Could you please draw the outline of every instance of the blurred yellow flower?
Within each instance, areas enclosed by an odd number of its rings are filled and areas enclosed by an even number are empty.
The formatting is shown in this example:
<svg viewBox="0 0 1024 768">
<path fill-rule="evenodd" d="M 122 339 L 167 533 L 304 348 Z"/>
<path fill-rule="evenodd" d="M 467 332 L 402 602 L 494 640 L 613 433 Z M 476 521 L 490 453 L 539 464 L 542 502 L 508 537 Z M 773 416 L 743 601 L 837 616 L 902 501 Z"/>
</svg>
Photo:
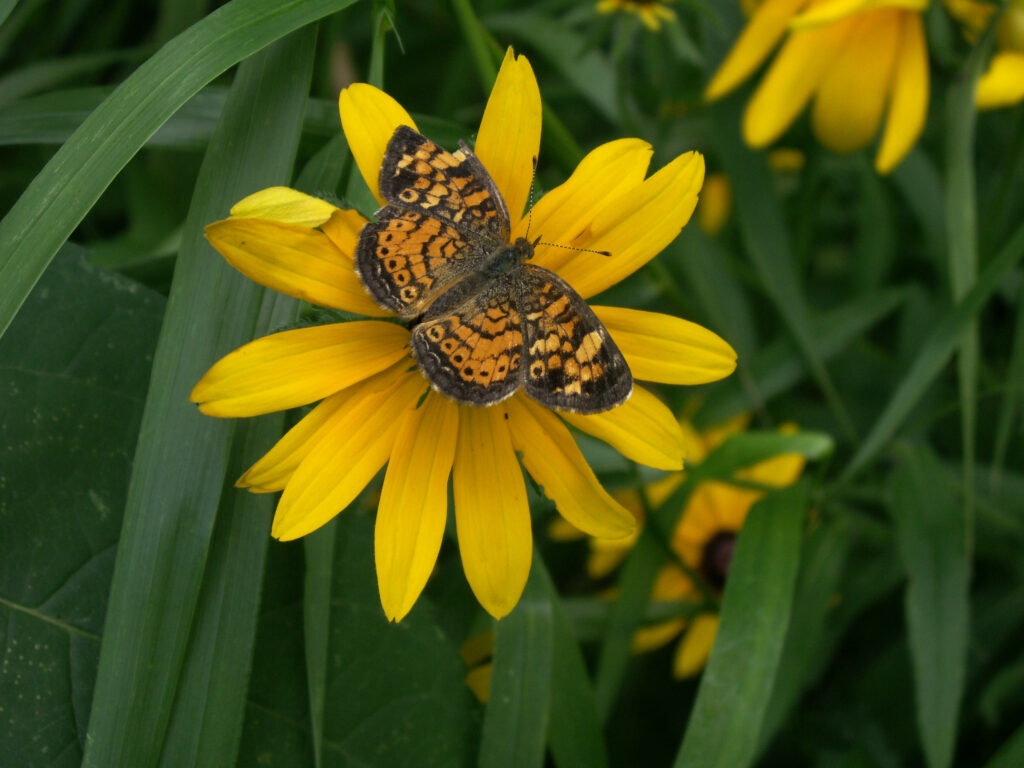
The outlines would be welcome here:
<svg viewBox="0 0 1024 768">
<path fill-rule="evenodd" d="M 976 107 L 983 110 L 1012 106 L 1024 100 L 1024 0 L 1011 0 L 1005 7 L 996 25 L 996 42 L 998 50 L 993 56 L 986 71 L 979 79 L 975 96 Z M 994 4 L 977 0 L 946 0 L 946 7 L 964 26 L 969 39 L 975 40 L 988 24 L 996 8 Z"/>
<path fill-rule="evenodd" d="M 413 607 L 435 564 L 448 515 L 448 482 L 451 475 L 459 548 L 468 582 L 482 606 L 496 618 L 512 611 L 526 582 L 532 554 L 531 522 L 520 462 L 568 520 L 591 535 L 614 538 L 631 535 L 635 518 L 602 488 L 564 422 L 605 441 L 636 462 L 671 470 L 682 466 L 683 437 L 669 411 L 653 394 L 638 385 L 626 404 L 593 416 L 549 411 L 520 393 L 488 408 L 460 405 L 430 389 L 410 353 L 410 331 L 371 299 L 353 268 L 353 256 L 364 219 L 360 214 L 280 186 L 254 194 L 235 205 L 229 219 L 209 225 L 206 238 L 236 268 L 265 286 L 319 305 L 375 318 L 285 331 L 255 341 L 225 356 L 202 377 L 190 396 L 204 414 L 222 417 L 252 416 L 321 401 L 236 483 L 255 492 L 282 491 L 271 535 L 286 541 L 314 531 L 348 506 L 386 464 L 375 529 L 375 557 L 381 602 L 388 619 L 399 620 Z M 639 139 L 623 139 L 600 146 L 585 157 L 567 181 L 541 198 L 533 208 L 532 224 L 548 241 L 611 252 L 613 257 L 538 245 L 532 263 L 558 272 L 584 299 L 606 289 L 646 263 L 674 239 L 693 212 L 703 177 L 703 157 L 691 151 L 645 179 L 652 148 Z M 475 153 L 508 203 L 513 239 L 526 233 L 524 211 L 540 141 L 542 100 L 530 63 L 507 52 L 478 131 Z M 735 353 L 722 339 L 700 326 L 667 315 L 613 307 L 593 307 L 638 380 L 690 385 L 717 380 L 735 369 Z M 357 83 L 340 93 L 341 123 L 360 172 L 379 202 L 378 178 L 386 145 L 399 125 L 416 126 L 396 100 L 372 86 Z"/>
<path fill-rule="evenodd" d="M 722 229 L 728 220 L 732 210 L 732 194 L 731 185 L 725 173 L 713 173 L 706 178 L 701 197 L 696 211 L 698 224 L 703 231 L 712 236 L 717 235 Z"/>
<path fill-rule="evenodd" d="M 623 12 L 635 14 L 639 17 L 643 24 L 653 31 L 659 31 L 663 22 L 671 21 L 676 18 L 674 12 L 667 5 L 669 0 L 600 0 L 597 4 L 597 10 L 601 13 Z"/>
<path fill-rule="evenodd" d="M 786 38 L 747 105 L 742 126 L 744 139 L 751 147 L 765 147 L 780 137 L 812 100 L 811 126 L 820 143 L 837 152 L 851 152 L 867 146 L 877 135 L 884 114 L 887 118 L 875 159 L 875 170 L 886 174 L 900 162 L 920 136 L 926 117 L 929 93 L 928 61 L 921 14 L 928 0 L 766 0 L 758 6 L 735 44 L 705 90 L 707 100 L 722 98 L 752 75 L 782 39 Z"/>
</svg>

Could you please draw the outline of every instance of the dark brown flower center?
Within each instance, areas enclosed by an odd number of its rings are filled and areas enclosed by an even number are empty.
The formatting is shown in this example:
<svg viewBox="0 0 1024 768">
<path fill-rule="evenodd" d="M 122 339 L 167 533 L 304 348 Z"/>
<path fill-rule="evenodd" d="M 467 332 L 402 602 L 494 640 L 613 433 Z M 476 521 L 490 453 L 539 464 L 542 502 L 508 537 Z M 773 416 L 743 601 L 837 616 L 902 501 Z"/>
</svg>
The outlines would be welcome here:
<svg viewBox="0 0 1024 768">
<path fill-rule="evenodd" d="M 729 531 L 720 531 L 713 536 L 704 547 L 700 570 L 712 587 L 719 591 L 723 590 L 730 567 L 735 547 L 736 533 Z"/>
</svg>

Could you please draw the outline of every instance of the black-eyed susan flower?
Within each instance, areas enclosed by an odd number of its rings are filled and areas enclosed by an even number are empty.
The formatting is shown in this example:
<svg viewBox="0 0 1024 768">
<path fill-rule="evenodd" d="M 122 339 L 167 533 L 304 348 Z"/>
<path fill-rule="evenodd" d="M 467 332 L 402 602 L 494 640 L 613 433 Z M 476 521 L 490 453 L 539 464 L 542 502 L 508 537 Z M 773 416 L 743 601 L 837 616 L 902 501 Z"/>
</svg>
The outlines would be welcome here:
<svg viewBox="0 0 1024 768">
<path fill-rule="evenodd" d="M 706 88 L 705 95 L 710 101 L 726 95 L 752 75 L 785 37 L 745 110 L 742 129 L 745 141 L 754 148 L 766 147 L 780 137 L 811 101 L 811 127 L 820 142 L 835 152 L 851 152 L 867 146 L 877 135 L 884 116 L 886 121 L 875 157 L 875 169 L 886 174 L 899 163 L 915 143 L 925 124 L 929 94 L 928 58 L 921 16 L 927 0 L 765 0 L 754 12 L 741 35 Z"/>
<path fill-rule="evenodd" d="M 667 0 L 600 0 L 597 4 L 597 10 L 601 13 L 609 13 L 622 12 L 636 15 L 646 27 L 655 32 L 660 30 L 663 23 L 672 21 L 676 18 L 673 10 L 669 8 Z"/>
<path fill-rule="evenodd" d="M 507 614 L 517 602 L 527 579 L 532 552 L 531 521 L 520 461 L 565 518 L 591 535 L 613 538 L 631 535 L 634 517 L 600 486 L 565 423 L 603 440 L 637 462 L 666 469 L 681 468 L 684 438 L 670 412 L 650 391 L 638 386 L 624 405 L 593 415 L 554 412 L 519 393 L 491 407 L 462 406 L 431 389 L 410 353 L 410 330 L 370 299 L 352 264 L 364 217 L 287 188 L 272 188 L 246 198 L 232 209 L 230 218 L 207 227 L 207 239 L 237 269 L 263 285 L 319 305 L 361 315 L 369 319 L 285 331 L 254 341 L 215 363 L 190 395 L 206 415 L 226 417 L 252 416 L 321 401 L 237 482 L 255 492 L 281 491 L 271 534 L 281 540 L 295 539 L 316 530 L 348 505 L 386 464 L 375 529 L 376 566 L 382 606 L 389 619 L 399 620 L 411 609 L 433 569 L 443 538 L 451 477 L 459 549 L 468 582 L 482 606 L 496 618 Z M 703 158 L 686 152 L 649 177 L 650 146 L 635 138 L 604 144 L 587 155 L 567 181 L 544 195 L 532 209 L 532 227 L 548 242 L 610 252 L 611 256 L 537 245 L 532 262 L 556 272 L 586 299 L 636 271 L 673 240 L 693 212 L 703 177 Z M 513 240 L 526 232 L 525 208 L 540 140 L 542 103 L 529 61 L 508 52 L 491 92 L 474 148 L 507 203 Z M 735 354 L 722 339 L 700 326 L 666 315 L 614 307 L 592 307 L 627 360 L 635 379 L 674 384 L 694 384 L 717 380 L 734 370 Z M 357 83 L 340 93 L 341 122 L 357 166 L 373 194 L 383 203 L 377 181 L 386 147 L 399 126 L 416 127 L 408 113 L 384 91 Z"/>
<path fill-rule="evenodd" d="M 704 481 L 693 490 L 673 532 L 670 546 L 683 563 L 700 576 L 713 593 L 721 594 L 727 580 L 737 536 L 753 504 L 762 496 L 764 492 L 718 481 Z M 682 633 L 673 661 L 673 674 L 678 678 L 688 677 L 700 671 L 708 659 L 718 628 L 718 613 L 713 611 L 703 611 L 692 617 L 673 619 L 638 630 L 633 639 L 633 650 L 642 652 L 658 648 Z M 799 453 L 778 456 L 736 473 L 737 479 L 773 487 L 784 487 L 797 481 L 806 461 Z M 686 572 L 675 563 L 663 566 L 656 578 L 651 597 L 656 601 L 682 601 L 702 603 L 702 592 Z"/>
</svg>

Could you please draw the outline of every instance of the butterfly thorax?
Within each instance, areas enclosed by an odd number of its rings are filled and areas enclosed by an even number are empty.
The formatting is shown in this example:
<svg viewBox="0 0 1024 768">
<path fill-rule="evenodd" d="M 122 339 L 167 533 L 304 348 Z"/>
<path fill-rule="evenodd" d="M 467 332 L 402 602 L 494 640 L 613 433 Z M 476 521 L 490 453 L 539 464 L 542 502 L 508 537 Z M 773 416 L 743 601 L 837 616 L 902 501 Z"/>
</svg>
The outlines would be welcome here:
<svg viewBox="0 0 1024 768">
<path fill-rule="evenodd" d="M 494 250 L 482 268 L 483 273 L 490 278 L 496 278 L 508 275 L 516 272 L 524 262 L 533 257 L 533 245 L 525 238 L 520 237 L 512 245 L 503 245 L 499 248 Z"/>
</svg>

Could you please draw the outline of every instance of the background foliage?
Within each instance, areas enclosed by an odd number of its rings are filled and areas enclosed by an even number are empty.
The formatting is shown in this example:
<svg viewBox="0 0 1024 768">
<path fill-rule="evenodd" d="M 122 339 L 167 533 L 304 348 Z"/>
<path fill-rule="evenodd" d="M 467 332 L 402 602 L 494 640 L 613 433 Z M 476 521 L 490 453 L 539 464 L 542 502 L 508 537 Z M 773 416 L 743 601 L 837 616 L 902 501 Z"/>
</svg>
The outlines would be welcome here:
<svg viewBox="0 0 1024 768">
<path fill-rule="evenodd" d="M 655 35 L 627 15 L 600 16 L 590 2 L 379 2 L 344 0 L 148 0 L 0 0 L 0 268 L 0 634 L 0 765 L 382 765 L 991 766 L 1024 766 L 1024 439 L 1020 403 L 1024 388 L 1024 186 L 1024 107 L 974 114 L 971 86 L 980 63 L 940 7 L 927 11 L 932 70 L 931 111 L 924 138 L 890 177 L 877 177 L 866 153 L 837 157 L 813 143 L 805 118 L 783 138 L 807 158 L 798 171 L 777 172 L 739 140 L 739 113 L 750 89 L 709 108 L 699 94 L 744 20 L 730 3 L 676 3 L 677 22 Z M 653 142 L 656 167 L 685 149 L 698 148 L 733 184 L 733 216 L 714 238 L 692 223 L 664 254 L 602 301 L 672 312 L 712 328 L 737 348 L 741 364 L 730 380 L 663 396 L 707 426 L 746 410 L 763 431 L 792 419 L 809 433 L 789 438 L 761 431 L 723 444 L 658 510 L 623 567 L 601 587 L 617 588 L 609 602 L 583 576 L 584 545 L 553 544 L 544 535 L 553 507 L 532 489 L 538 554 L 521 605 L 495 629 L 491 704 L 480 705 L 466 686 L 461 644 L 489 627 L 465 583 L 454 542 L 448 542 L 424 598 L 402 624 L 388 625 L 379 606 L 371 556 L 372 499 L 364 499 L 302 543 L 270 542 L 271 499 L 237 492 L 230 484 L 285 425 L 280 416 L 239 423 L 203 418 L 184 399 L 201 372 L 230 348 L 293 321 L 304 309 L 234 273 L 201 238 L 202 229 L 247 193 L 278 183 L 372 211 L 337 124 L 337 90 L 355 79 L 380 84 L 412 111 L 424 132 L 449 145 L 476 126 L 504 45 L 529 55 L 547 104 L 538 186 L 553 187 L 597 143 L 632 134 Z M 670 649 L 632 657 L 628 641 L 639 623 L 687 609 L 647 601 L 673 519 L 694 484 L 783 451 L 798 451 L 815 460 L 802 483 L 759 502 L 743 531 L 730 575 L 716 650 L 700 680 L 672 681 Z M 581 446 L 609 489 L 654 478 L 582 436 Z M 970 338 L 977 338 L 978 355 L 957 355 Z"/>
</svg>

